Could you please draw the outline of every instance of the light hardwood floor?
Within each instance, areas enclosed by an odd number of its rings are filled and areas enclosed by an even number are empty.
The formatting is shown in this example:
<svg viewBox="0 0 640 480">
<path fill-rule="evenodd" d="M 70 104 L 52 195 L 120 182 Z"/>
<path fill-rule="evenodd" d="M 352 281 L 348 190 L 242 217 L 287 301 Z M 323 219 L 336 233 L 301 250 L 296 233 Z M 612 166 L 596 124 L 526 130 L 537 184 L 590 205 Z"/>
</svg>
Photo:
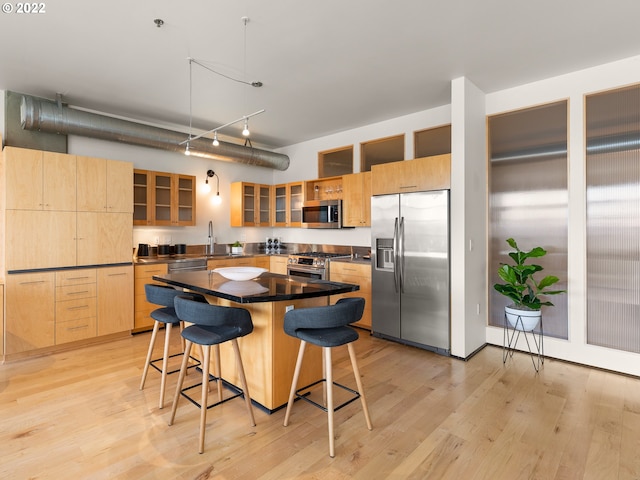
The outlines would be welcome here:
<svg viewBox="0 0 640 480">
<path fill-rule="evenodd" d="M 326 414 L 305 403 L 295 404 L 288 428 L 282 427 L 284 409 L 270 415 L 256 409 L 257 427 L 250 427 L 243 402 L 237 399 L 208 411 L 205 454 L 197 454 L 198 409 L 183 399 L 172 427 L 167 425 L 177 375 L 169 376 L 166 408 L 158 410 L 159 373 L 150 370 L 145 390 L 138 390 L 149 334 L 143 334 L 106 344 L 0 366 L 0 479 L 347 479 L 640 479 L 640 379 L 619 375 L 548 359 L 537 376 L 528 356 L 517 354 L 503 366 L 500 348 L 487 347 L 467 362 L 370 337 L 364 332 L 356 347 L 374 428 L 368 432 L 358 401 L 336 412 L 336 458 L 328 457 Z M 335 380 L 354 385 L 345 347 L 335 352 Z"/>
</svg>

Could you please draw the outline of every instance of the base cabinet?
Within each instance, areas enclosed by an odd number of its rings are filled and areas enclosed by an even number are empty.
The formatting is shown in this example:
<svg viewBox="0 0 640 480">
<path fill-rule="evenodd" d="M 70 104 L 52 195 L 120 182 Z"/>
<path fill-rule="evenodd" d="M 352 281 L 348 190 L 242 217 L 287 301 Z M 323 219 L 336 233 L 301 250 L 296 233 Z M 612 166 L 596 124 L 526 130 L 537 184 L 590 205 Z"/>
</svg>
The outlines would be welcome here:
<svg viewBox="0 0 640 480">
<path fill-rule="evenodd" d="M 135 265 L 134 270 L 134 332 L 139 332 L 153 328 L 154 321 L 149 314 L 159 306 L 147 302 L 144 285 L 147 284 L 161 284 L 152 280 L 153 275 L 159 275 L 166 274 L 168 268 L 167 264 L 160 264 L 139 265 Z"/>
<path fill-rule="evenodd" d="M 45 272 L 43 273 L 34 273 L 10 275 L 6 276 L 6 308 L 5 331 L 5 355 L 9 355 L 51 346 L 55 345 L 55 272 Z"/>
<path fill-rule="evenodd" d="M 283 275 L 287 275 L 288 256 L 283 256 L 275 255 L 270 257 L 270 265 L 269 269 L 271 273 L 281 274 Z"/>
<path fill-rule="evenodd" d="M 330 280 L 343 283 L 356 284 L 360 286 L 360 290 L 344 294 L 331 296 L 331 303 L 334 304 L 341 298 L 348 297 L 361 297 L 365 299 L 365 307 L 362 319 L 354 325 L 371 330 L 371 266 L 366 264 L 361 264 L 335 261 L 331 263 Z"/>
<path fill-rule="evenodd" d="M 133 326 L 133 303 L 132 280 L 133 274 L 131 265 L 114 267 L 63 270 L 7 275 L 6 284 L 5 355 L 19 354 L 110 334 L 130 331 Z"/>
<path fill-rule="evenodd" d="M 134 279 L 132 266 L 119 266 L 99 269 L 97 278 L 98 294 L 97 314 L 98 312 L 97 332 L 98 336 L 133 330 L 134 326 Z"/>
</svg>

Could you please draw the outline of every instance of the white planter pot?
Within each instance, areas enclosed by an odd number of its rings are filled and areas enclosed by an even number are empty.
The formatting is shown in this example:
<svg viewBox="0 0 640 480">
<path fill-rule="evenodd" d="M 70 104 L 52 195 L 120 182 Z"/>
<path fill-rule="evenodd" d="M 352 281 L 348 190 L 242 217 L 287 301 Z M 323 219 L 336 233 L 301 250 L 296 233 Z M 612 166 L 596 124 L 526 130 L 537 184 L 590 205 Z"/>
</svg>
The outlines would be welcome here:
<svg viewBox="0 0 640 480">
<path fill-rule="evenodd" d="M 243 252 L 243 247 L 241 246 L 237 247 L 233 247 L 232 245 L 231 249 L 231 253 L 235 255 L 238 254 L 242 254 Z"/>
<path fill-rule="evenodd" d="M 511 307 L 505 307 L 505 312 L 508 322 L 512 328 L 522 331 L 531 331 L 536 328 L 541 318 L 541 310 L 522 310 Z"/>
</svg>

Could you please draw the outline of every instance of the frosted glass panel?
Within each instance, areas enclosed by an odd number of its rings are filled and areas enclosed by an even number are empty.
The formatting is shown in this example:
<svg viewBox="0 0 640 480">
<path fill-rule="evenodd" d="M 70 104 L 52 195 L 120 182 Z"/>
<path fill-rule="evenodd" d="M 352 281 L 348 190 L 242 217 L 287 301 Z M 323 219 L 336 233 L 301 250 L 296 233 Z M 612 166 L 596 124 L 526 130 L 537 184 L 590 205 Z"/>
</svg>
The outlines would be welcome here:
<svg viewBox="0 0 640 480">
<path fill-rule="evenodd" d="M 492 285 L 501 281 L 496 272 L 500 264 L 509 262 L 507 238 L 513 237 L 523 251 L 540 245 L 548 251 L 546 256 L 535 261 L 545 269 L 540 273 L 556 275 L 562 280 L 557 284 L 559 289 L 567 289 L 567 105 L 565 101 L 490 117 L 488 124 L 490 166 L 489 221 L 489 325 L 502 326 L 504 321 L 504 309 L 511 301 L 494 290 Z M 560 295 L 547 298 L 554 303 L 555 307 L 543 307 L 543 322 L 545 335 L 566 339 L 568 334 L 567 295 Z"/>
<path fill-rule="evenodd" d="M 613 91 L 586 97 L 586 125 L 587 145 L 586 166 L 587 200 L 587 343 L 632 352 L 640 353 L 640 87 Z"/>
</svg>

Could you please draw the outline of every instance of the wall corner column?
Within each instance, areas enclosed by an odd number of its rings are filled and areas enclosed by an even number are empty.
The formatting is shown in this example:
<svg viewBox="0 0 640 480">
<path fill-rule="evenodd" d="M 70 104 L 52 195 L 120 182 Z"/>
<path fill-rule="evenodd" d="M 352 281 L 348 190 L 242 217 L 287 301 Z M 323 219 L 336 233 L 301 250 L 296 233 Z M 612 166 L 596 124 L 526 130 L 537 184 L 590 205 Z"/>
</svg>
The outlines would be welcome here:
<svg viewBox="0 0 640 480">
<path fill-rule="evenodd" d="M 452 135 L 451 176 L 451 320 L 451 354 L 465 359 L 486 343 L 487 308 L 487 196 L 486 113 L 485 94 L 464 76 L 451 81 L 451 113 Z"/>
</svg>

